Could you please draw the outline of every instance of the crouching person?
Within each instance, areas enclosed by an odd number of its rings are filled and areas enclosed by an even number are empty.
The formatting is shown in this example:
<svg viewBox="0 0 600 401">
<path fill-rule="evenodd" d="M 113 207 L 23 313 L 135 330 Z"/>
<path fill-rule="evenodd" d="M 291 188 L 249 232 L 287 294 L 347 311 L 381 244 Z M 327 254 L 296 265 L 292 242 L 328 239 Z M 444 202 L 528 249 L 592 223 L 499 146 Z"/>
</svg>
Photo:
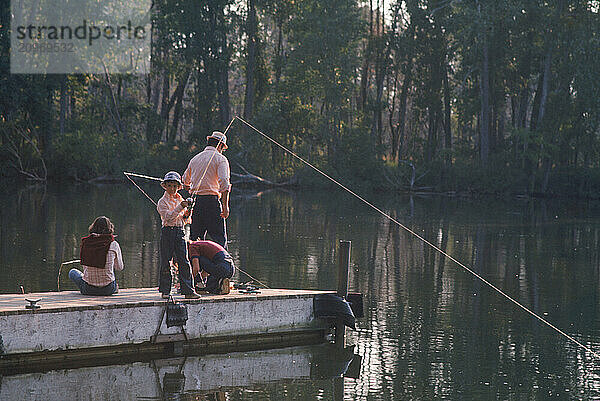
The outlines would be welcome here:
<svg viewBox="0 0 600 401">
<path fill-rule="evenodd" d="M 193 273 L 194 277 L 198 277 L 200 272 L 202 271 L 208 274 L 206 282 L 206 291 L 215 294 L 229 294 L 230 290 L 230 279 L 233 275 L 235 269 L 232 257 L 222 246 L 215 242 L 206 240 L 188 242 L 188 252 L 191 260 Z"/>
<path fill-rule="evenodd" d="M 108 217 L 101 216 L 96 218 L 89 228 L 89 235 L 82 238 L 80 252 L 80 262 L 83 267 L 83 273 L 76 269 L 70 270 L 69 277 L 77 286 L 82 294 L 87 295 L 111 295 L 118 292 L 118 286 L 115 279 L 114 270 L 123 270 L 123 262 L 121 248 L 114 238 L 114 226 Z"/>
</svg>

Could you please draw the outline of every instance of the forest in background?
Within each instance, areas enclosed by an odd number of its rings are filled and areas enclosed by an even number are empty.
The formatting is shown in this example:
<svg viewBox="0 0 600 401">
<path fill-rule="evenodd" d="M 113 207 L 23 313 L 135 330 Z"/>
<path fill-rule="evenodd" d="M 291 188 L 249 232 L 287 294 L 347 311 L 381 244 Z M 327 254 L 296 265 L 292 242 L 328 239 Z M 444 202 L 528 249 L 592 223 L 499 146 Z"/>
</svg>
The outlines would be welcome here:
<svg viewBox="0 0 600 401">
<path fill-rule="evenodd" d="M 419 190 L 551 196 L 600 197 L 600 1 L 566 0 L 367 0 L 154 0 L 152 12 L 151 69 L 147 75 L 103 74 L 79 74 L 27 75 L 10 73 L 10 2 L 0 3 L 0 175 L 42 181 L 68 178 L 86 182 L 101 177 L 122 177 L 122 170 L 160 176 L 167 170 L 184 170 L 190 157 L 204 147 L 206 135 L 216 129 L 223 131 L 234 116 L 240 116 L 284 146 L 343 182 L 374 190 L 396 191 Z M 228 132 L 228 155 L 234 172 L 249 172 L 275 182 L 292 182 L 302 185 L 324 185 L 304 164 L 237 121 Z"/>
</svg>

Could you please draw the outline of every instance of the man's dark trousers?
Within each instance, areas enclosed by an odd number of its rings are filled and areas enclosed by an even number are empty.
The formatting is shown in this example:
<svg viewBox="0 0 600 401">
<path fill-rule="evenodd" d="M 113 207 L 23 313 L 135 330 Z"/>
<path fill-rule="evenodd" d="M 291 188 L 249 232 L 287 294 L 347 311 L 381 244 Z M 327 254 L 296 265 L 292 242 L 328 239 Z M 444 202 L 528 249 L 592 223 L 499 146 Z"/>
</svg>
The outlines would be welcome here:
<svg viewBox="0 0 600 401">
<path fill-rule="evenodd" d="M 220 283 L 223 278 L 231 278 L 234 273 L 234 266 L 233 261 L 230 255 L 224 251 L 220 251 L 211 260 L 204 256 L 199 257 L 200 268 L 210 274 L 206 282 L 206 290 L 212 293 L 219 294 L 220 288 L 219 289 Z"/>
<path fill-rule="evenodd" d="M 207 233 L 210 237 L 210 239 L 227 249 L 227 241 L 225 221 L 221 216 L 222 208 L 219 197 L 215 195 L 197 195 L 192 214 L 192 221 L 190 229 L 190 241 L 204 240 Z"/>
</svg>

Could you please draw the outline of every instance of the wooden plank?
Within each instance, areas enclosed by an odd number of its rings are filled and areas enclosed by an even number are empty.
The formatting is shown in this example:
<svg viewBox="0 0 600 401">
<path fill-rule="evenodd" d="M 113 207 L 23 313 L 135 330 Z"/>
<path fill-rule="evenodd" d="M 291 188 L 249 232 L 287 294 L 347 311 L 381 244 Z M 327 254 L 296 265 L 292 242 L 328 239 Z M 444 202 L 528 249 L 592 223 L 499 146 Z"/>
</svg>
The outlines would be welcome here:
<svg viewBox="0 0 600 401">
<path fill-rule="evenodd" d="M 165 305 L 166 300 L 162 299 L 156 288 L 132 288 L 130 289 L 120 289 L 118 293 L 111 296 L 89 296 L 83 295 L 76 291 L 51 292 L 20 294 L 0 294 L 0 315 L 27 314 L 56 312 L 62 310 L 67 311 L 105 309 L 113 309 L 126 307 L 153 306 Z M 175 295 L 174 299 L 179 302 L 191 303 L 224 302 L 237 302 L 241 300 L 249 300 L 280 299 L 303 297 L 320 293 L 325 293 L 330 291 L 300 290 L 276 289 L 261 289 L 259 294 L 247 294 L 234 290 L 228 295 L 203 294 L 200 299 L 187 300 L 181 295 Z M 25 299 L 41 299 L 38 303 L 42 308 L 36 310 L 26 309 L 25 305 L 30 304 Z"/>
</svg>

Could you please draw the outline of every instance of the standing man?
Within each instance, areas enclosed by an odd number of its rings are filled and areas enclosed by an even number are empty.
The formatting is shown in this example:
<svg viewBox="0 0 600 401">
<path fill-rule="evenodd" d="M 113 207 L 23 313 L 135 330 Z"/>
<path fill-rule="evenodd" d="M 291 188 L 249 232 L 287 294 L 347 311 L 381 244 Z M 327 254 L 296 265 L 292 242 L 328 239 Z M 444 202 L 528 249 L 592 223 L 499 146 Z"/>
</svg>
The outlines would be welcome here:
<svg viewBox="0 0 600 401">
<path fill-rule="evenodd" d="M 194 241 L 198 239 L 204 240 L 207 233 L 213 241 L 227 249 L 227 241 L 225 220 L 229 215 L 229 195 L 231 188 L 229 162 L 222 152 L 227 149 L 226 136 L 218 131 L 213 131 L 211 135 L 207 137 L 207 145 L 203 151 L 192 158 L 183 176 L 184 189 L 195 195 L 196 199 L 192 214 L 192 221 L 190 231 L 190 240 Z"/>
</svg>

